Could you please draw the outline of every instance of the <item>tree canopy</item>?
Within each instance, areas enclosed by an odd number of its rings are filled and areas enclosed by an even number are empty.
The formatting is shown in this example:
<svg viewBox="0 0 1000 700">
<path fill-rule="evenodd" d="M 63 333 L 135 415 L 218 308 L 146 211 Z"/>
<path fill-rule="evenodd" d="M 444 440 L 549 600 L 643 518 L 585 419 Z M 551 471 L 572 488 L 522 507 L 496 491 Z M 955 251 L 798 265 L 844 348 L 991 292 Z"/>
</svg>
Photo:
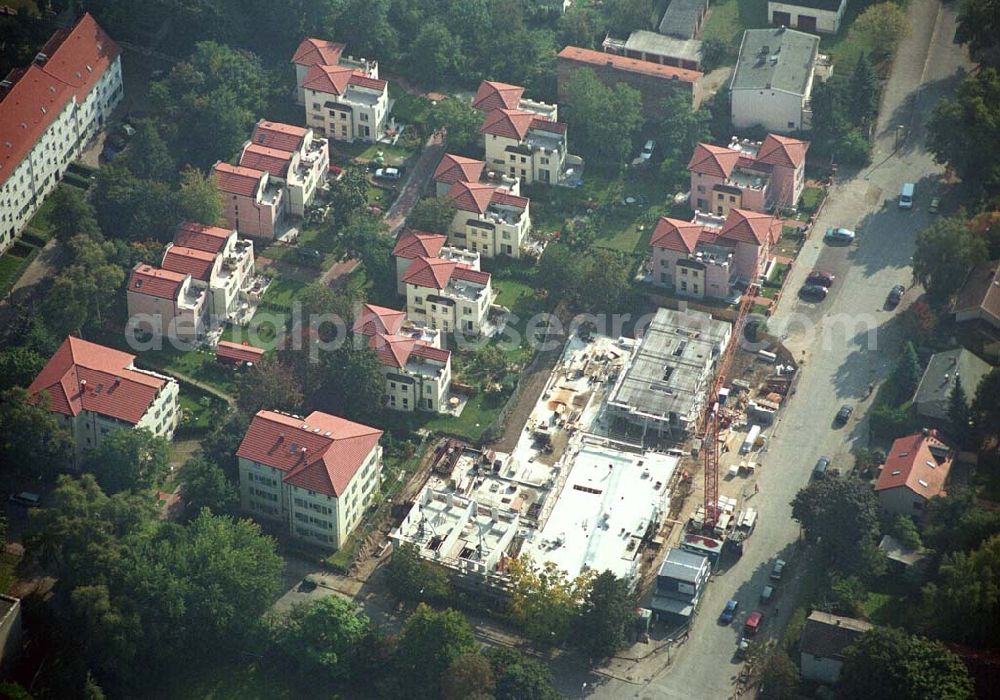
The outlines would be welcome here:
<svg viewBox="0 0 1000 700">
<path fill-rule="evenodd" d="M 287 663 L 296 670 L 302 680 L 310 682 L 322 679 L 328 682 L 342 681 L 352 673 L 364 638 L 370 631 L 370 620 L 351 603 L 335 595 L 330 595 L 311 602 L 294 606 L 287 616 L 276 621 L 275 639 L 277 647 Z"/>
<path fill-rule="evenodd" d="M 995 623 L 1000 613 L 1000 535 L 994 535 L 972 552 L 957 552 L 945 555 L 939 565 L 936 581 L 925 586 L 924 595 L 928 609 L 926 618 L 930 623 L 930 627 L 944 638 L 979 647 L 993 648 L 1000 644 L 1000 630 Z"/>
<path fill-rule="evenodd" d="M 391 560 L 386 568 L 387 582 L 390 592 L 400 601 L 420 602 L 442 602 L 448 599 L 450 592 L 450 585 L 445 575 L 441 570 L 422 560 L 415 545 L 408 543 L 404 543 L 394 549 Z"/>
<path fill-rule="evenodd" d="M 165 476 L 169 467 L 169 443 L 165 438 L 156 436 L 147 429 L 122 428 L 110 432 L 103 437 L 99 446 L 84 455 L 83 471 L 94 474 L 105 493 L 114 494 L 122 491 L 148 489 Z"/>
<path fill-rule="evenodd" d="M 421 231 L 436 233 L 447 233 L 455 216 L 457 207 L 453 200 L 446 196 L 426 198 L 420 201 L 414 206 L 406 220 L 407 225 L 411 228 Z"/>
<path fill-rule="evenodd" d="M 877 574 L 884 565 L 875 546 L 875 539 L 879 533 L 879 502 L 869 484 L 853 478 L 815 480 L 797 494 L 792 503 L 792 516 L 803 528 L 808 539 L 819 543 L 836 568 L 847 574 L 855 574 L 863 577 Z"/>
<path fill-rule="evenodd" d="M 450 609 L 439 612 L 421 603 L 406 621 L 399 636 L 395 657 L 395 663 L 400 684 L 414 697 L 439 698 L 445 674 L 459 657 L 476 652 L 477 646 L 472 629 L 461 613 Z"/>
<path fill-rule="evenodd" d="M 925 288 L 930 299 L 940 305 L 947 303 L 951 297 L 961 286 L 968 270 L 976 264 L 986 259 L 987 251 L 985 242 L 969 230 L 964 220 L 956 217 L 943 219 L 924 229 L 917 235 L 913 261 L 913 275 Z"/>
<path fill-rule="evenodd" d="M 72 438 L 60 424 L 55 415 L 48 411 L 46 398 L 37 401 L 33 400 L 25 389 L 15 387 L 3 391 L 0 395 L 0 463 L 8 473 L 31 475 L 41 477 L 50 476 L 70 463 L 72 459 Z"/>
<path fill-rule="evenodd" d="M 428 124 L 434 129 L 446 129 L 445 143 L 449 152 L 470 156 L 479 156 L 478 149 L 479 129 L 483 119 L 482 113 L 472 107 L 468 102 L 455 98 L 450 97 L 438 102 L 430 111 L 428 117 Z"/>
<path fill-rule="evenodd" d="M 967 45 L 972 59 L 983 66 L 1000 67 L 1000 11 L 997 0 L 966 0 L 960 4 L 956 40 Z"/>
<path fill-rule="evenodd" d="M 185 463 L 181 468 L 180 477 L 183 487 L 182 494 L 186 509 L 197 513 L 206 508 L 217 514 L 227 514 L 233 512 L 238 504 L 238 496 L 235 486 L 227 478 L 225 473 L 221 467 L 202 456 L 197 456 Z"/>
<path fill-rule="evenodd" d="M 543 644 L 556 645 L 568 639 L 579 611 L 585 600 L 590 587 L 592 576 L 583 574 L 571 580 L 551 562 L 538 565 L 522 556 L 510 562 L 508 571 L 512 588 L 510 604 L 514 619 L 530 639 Z M 600 623 L 600 615 L 592 615 L 587 623 L 595 626 Z M 604 611 L 614 616 L 610 604 Z M 602 605 L 611 600 L 601 600 Z M 606 598 L 599 594 L 598 599 Z"/>
<path fill-rule="evenodd" d="M 567 122 L 571 141 L 586 158 L 595 165 L 606 167 L 617 166 L 624 162 L 633 146 L 633 142 L 643 121 L 641 97 L 639 92 L 624 84 L 618 84 L 613 88 L 606 87 L 592 70 L 582 69 L 575 72 L 566 85 L 566 96 L 560 109 L 561 117 Z"/>
<path fill-rule="evenodd" d="M 576 622 L 576 628 L 574 638 L 576 644 L 592 658 L 604 658 L 612 655 L 625 646 L 628 633 L 635 621 L 635 603 L 627 581 L 616 577 L 609 571 L 605 571 L 594 579 L 587 594 Z"/>
</svg>

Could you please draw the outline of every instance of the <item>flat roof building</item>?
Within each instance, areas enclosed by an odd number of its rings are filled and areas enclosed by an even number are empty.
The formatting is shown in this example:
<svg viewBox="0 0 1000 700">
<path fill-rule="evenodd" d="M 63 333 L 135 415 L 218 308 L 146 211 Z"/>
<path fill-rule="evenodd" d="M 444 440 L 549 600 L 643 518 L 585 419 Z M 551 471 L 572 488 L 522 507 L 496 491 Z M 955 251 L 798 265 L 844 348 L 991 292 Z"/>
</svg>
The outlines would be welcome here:
<svg viewBox="0 0 1000 700">
<path fill-rule="evenodd" d="M 608 399 L 608 408 L 612 417 L 642 428 L 644 439 L 651 430 L 658 435 L 684 434 L 693 427 L 701 410 L 707 384 L 713 379 L 716 361 L 730 339 L 732 327 L 730 323 L 716 320 L 704 312 L 675 310 L 660 308 L 636 347 L 626 370 L 621 374 Z"/>
<path fill-rule="evenodd" d="M 699 602 L 701 593 L 711 574 L 711 563 L 707 557 L 679 549 L 669 549 L 658 573 L 655 592 L 652 600 L 651 607 L 657 615 L 679 622 L 687 622 L 693 614 Z"/>
<path fill-rule="evenodd" d="M 676 37 L 680 39 L 695 39 L 699 34 L 709 6 L 708 0 L 670 0 L 659 25 L 659 34 Z"/>
</svg>

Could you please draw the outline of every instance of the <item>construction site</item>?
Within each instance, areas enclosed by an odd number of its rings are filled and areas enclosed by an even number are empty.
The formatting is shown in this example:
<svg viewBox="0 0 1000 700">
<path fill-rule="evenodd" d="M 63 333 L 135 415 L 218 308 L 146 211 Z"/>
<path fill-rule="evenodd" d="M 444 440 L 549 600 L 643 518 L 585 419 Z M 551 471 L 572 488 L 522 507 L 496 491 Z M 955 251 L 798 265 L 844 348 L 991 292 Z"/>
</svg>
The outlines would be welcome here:
<svg viewBox="0 0 1000 700">
<path fill-rule="evenodd" d="M 736 328 L 703 313 L 661 310 L 640 338 L 611 338 L 582 332 L 570 338 L 510 453 L 476 449 L 458 440 L 443 441 L 435 453 L 430 478 L 391 537 L 394 544 L 413 543 L 424 558 L 450 570 L 457 584 L 502 593 L 507 586 L 506 567 L 511 558 L 525 555 L 537 564 L 551 562 L 571 578 L 585 571 L 610 571 L 632 583 L 661 619 L 676 616 L 676 609 L 694 611 L 700 591 L 689 594 L 690 585 L 668 586 L 660 565 L 674 550 L 703 558 L 710 570 L 725 565 L 726 557 L 738 557 L 757 520 L 752 500 L 758 473 L 767 467 L 767 439 L 785 397 L 794 390 L 795 363 L 781 347 L 752 352 L 736 348 Z"/>
</svg>

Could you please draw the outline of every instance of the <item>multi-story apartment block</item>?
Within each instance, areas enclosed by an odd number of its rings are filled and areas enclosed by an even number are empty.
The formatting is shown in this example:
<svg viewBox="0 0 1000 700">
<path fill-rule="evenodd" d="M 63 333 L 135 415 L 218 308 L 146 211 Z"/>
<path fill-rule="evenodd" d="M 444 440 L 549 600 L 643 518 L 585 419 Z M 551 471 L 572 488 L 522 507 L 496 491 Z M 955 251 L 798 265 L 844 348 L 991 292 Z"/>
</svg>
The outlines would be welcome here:
<svg viewBox="0 0 1000 700">
<path fill-rule="evenodd" d="M 127 285 L 126 296 L 129 317 L 128 328 L 158 337 L 167 337 L 190 343 L 202 340 L 207 329 L 208 296 L 205 286 L 194 284 L 192 275 L 155 267 L 141 262 L 133 268 Z"/>
<path fill-rule="evenodd" d="M 310 205 L 317 189 L 324 181 L 329 168 L 329 152 L 327 139 L 315 137 L 312 130 L 296 126 L 262 120 L 256 125 L 251 140 L 244 144 L 239 166 L 268 172 L 273 179 L 282 181 L 285 185 L 286 205 L 288 213 L 295 216 L 304 216 L 306 207 Z"/>
<path fill-rule="evenodd" d="M 346 45 L 339 43 L 313 38 L 307 38 L 301 42 L 292 59 L 296 74 L 296 100 L 298 104 L 305 104 L 304 83 L 310 68 L 315 65 L 328 66 L 340 66 L 354 69 L 371 78 L 379 79 L 378 65 L 377 61 L 343 55 Z"/>
<path fill-rule="evenodd" d="M 403 279 L 406 286 L 407 308 L 407 317 L 415 322 L 446 333 L 454 331 L 479 334 L 484 330 L 493 298 L 491 275 L 462 264 L 438 258 L 421 257 L 412 262 Z"/>
<path fill-rule="evenodd" d="M 213 174 L 222 197 L 224 218 L 228 226 L 247 236 L 264 239 L 273 239 L 286 209 L 284 182 L 272 177 L 269 172 L 242 166 L 235 166 L 219 161 L 213 167 Z"/>
<path fill-rule="evenodd" d="M 734 137 L 727 148 L 703 143 L 697 146 L 688 165 L 691 175 L 690 206 L 697 211 L 707 212 L 726 217 L 732 208 L 763 212 L 775 207 L 782 208 L 792 206 L 798 201 L 804 187 L 805 165 L 809 142 L 788 137 L 769 134 L 762 143 Z"/>
<path fill-rule="evenodd" d="M 389 408 L 406 411 L 422 410 L 436 412 L 446 407 L 451 380 L 451 353 L 441 347 L 441 332 L 415 325 L 406 321 L 404 312 L 365 303 L 354 325 L 353 331 L 367 338 L 369 346 L 377 352 L 385 376 L 386 404 Z"/>
<path fill-rule="evenodd" d="M 370 77 L 357 69 L 341 66 L 313 65 L 306 75 L 303 85 L 305 100 L 307 125 L 321 131 L 327 136 L 336 140 L 351 142 L 358 140 L 369 142 L 376 142 L 385 132 L 389 109 L 388 81 Z"/>
<path fill-rule="evenodd" d="M 520 257 L 522 245 L 526 242 L 531 226 L 528 198 L 515 195 L 505 188 L 486 183 L 457 182 L 450 188 L 448 196 L 458 206 L 449 231 L 449 242 L 452 246 L 479 253 L 488 258 L 504 255 L 516 258 Z"/>
<path fill-rule="evenodd" d="M 524 98 L 525 89 L 520 86 L 493 81 L 482 81 L 472 102 L 474 108 L 486 113 L 499 109 L 519 110 L 533 113 L 545 119 L 553 121 L 558 121 L 558 105 L 546 103 Z"/>
<path fill-rule="evenodd" d="M 732 209 L 726 218 L 698 213 L 691 222 L 661 217 L 651 237 L 652 255 L 651 281 L 656 285 L 672 288 L 677 294 L 698 298 L 726 299 L 736 294 L 738 285 L 745 284 L 764 272 L 773 246 L 780 239 L 781 225 L 770 214 Z"/>
<path fill-rule="evenodd" d="M 57 415 L 73 439 L 76 464 L 86 450 L 97 448 L 111 431 L 122 428 L 147 429 L 154 435 L 171 439 L 180 416 L 178 397 L 179 388 L 176 379 L 133 367 L 135 356 L 73 337 L 67 338 L 28 388 L 28 393 L 38 400 L 45 401 L 49 411 Z"/>
<path fill-rule="evenodd" d="M 568 153 L 566 124 L 543 118 L 532 112 L 502 108 L 487 112 L 480 130 L 484 137 L 486 160 L 489 168 L 520 179 L 525 185 L 540 182 L 546 184 L 560 184 L 574 178 L 582 164 L 581 159 Z"/>
<path fill-rule="evenodd" d="M 27 68 L 14 70 L 0 82 L 0 254 L 10 247 L 49 193 L 55 188 L 69 164 L 80 156 L 90 140 L 105 123 L 123 96 L 120 50 L 89 13 L 84 15 L 71 29 L 56 32 Z"/>
<path fill-rule="evenodd" d="M 339 549 L 357 525 L 363 513 L 378 491 L 381 478 L 382 452 L 379 443 L 381 430 L 316 411 L 305 418 L 262 409 L 255 415 L 237 451 L 242 509 L 255 517 L 280 523 L 287 528 L 292 537 L 327 548 Z"/>
<path fill-rule="evenodd" d="M 395 259 L 396 267 L 397 290 L 399 294 L 405 295 L 406 287 L 403 278 L 411 263 L 420 257 L 435 258 L 440 258 L 463 264 L 475 270 L 480 270 L 480 253 L 447 246 L 447 235 L 437 234 L 407 229 L 398 238 L 392 253 Z"/>
</svg>

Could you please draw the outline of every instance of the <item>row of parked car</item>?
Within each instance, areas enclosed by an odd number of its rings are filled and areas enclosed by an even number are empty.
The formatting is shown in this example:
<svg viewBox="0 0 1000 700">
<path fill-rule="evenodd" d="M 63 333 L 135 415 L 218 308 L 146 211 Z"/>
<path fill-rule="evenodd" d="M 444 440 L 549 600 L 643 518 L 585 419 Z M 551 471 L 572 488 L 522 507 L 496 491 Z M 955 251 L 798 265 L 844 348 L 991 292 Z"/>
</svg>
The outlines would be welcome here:
<svg viewBox="0 0 1000 700">
<path fill-rule="evenodd" d="M 760 609 L 753 609 L 747 617 L 742 628 L 737 648 L 737 657 L 743 658 L 748 650 L 750 641 L 758 632 L 763 622 L 764 614 Z M 779 558 L 774 564 L 768 581 L 762 589 L 758 601 L 763 605 L 770 604 L 777 596 L 777 586 L 783 578 L 786 562 Z M 740 607 L 739 601 L 732 599 L 726 603 L 718 621 L 724 625 L 730 625 L 734 620 Z"/>
</svg>

